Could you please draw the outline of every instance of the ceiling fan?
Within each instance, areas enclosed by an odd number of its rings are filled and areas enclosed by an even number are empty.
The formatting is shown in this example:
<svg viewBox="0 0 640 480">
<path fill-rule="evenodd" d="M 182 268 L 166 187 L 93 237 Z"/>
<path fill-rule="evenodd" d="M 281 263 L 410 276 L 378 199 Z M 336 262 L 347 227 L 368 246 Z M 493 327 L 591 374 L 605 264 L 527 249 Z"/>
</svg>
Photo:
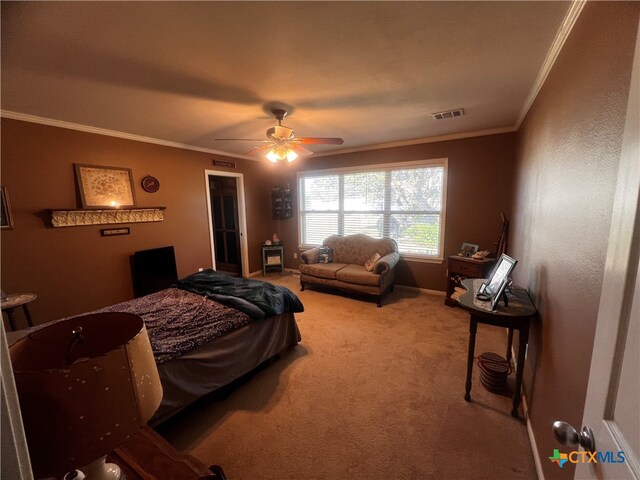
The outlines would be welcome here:
<svg viewBox="0 0 640 480">
<path fill-rule="evenodd" d="M 267 129 L 266 133 L 267 139 L 214 139 L 218 141 L 248 141 L 264 143 L 264 145 L 255 148 L 245 153 L 247 155 L 258 155 L 266 152 L 266 158 L 272 162 L 287 159 L 290 163 L 300 156 L 308 156 L 314 153 L 301 145 L 308 144 L 329 144 L 340 145 L 344 143 L 343 138 L 311 137 L 296 137 L 292 129 L 281 124 L 288 112 L 283 109 L 272 109 L 271 113 L 278 122 L 278 125 Z"/>
</svg>

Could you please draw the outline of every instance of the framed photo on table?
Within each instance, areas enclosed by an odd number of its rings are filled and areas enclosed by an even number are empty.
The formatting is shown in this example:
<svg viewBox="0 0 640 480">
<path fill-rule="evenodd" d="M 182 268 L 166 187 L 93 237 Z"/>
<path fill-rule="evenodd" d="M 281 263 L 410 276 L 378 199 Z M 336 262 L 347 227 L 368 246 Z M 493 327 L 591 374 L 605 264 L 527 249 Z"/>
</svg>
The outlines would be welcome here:
<svg viewBox="0 0 640 480">
<path fill-rule="evenodd" d="M 461 247 L 460 252 L 460 256 L 469 257 L 470 257 L 477 252 L 479 248 L 477 244 L 475 244 L 464 242 Z"/>
<path fill-rule="evenodd" d="M 132 175 L 131 169 L 126 168 L 91 165 L 74 164 L 75 168 L 76 178 L 83 208 L 106 208 L 135 207 L 136 205 Z"/>
<path fill-rule="evenodd" d="M 495 309 L 509 282 L 509 277 L 516 265 L 518 261 L 503 253 L 498 260 L 495 266 L 486 282 L 482 284 L 476 296 L 478 299 L 491 301 L 491 310 Z"/>
</svg>

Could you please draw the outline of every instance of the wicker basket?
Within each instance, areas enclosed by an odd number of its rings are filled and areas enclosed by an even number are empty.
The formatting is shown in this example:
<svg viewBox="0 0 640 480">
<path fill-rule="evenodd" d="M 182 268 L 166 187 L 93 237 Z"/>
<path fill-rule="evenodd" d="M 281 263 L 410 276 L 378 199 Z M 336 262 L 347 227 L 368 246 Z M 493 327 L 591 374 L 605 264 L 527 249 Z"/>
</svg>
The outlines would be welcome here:
<svg viewBox="0 0 640 480">
<path fill-rule="evenodd" d="M 482 386 L 487 390 L 493 393 L 501 393 L 507 390 L 507 377 L 512 371 L 510 364 L 505 358 L 495 353 L 489 352 L 481 354 L 478 358 L 478 365 L 480 369 L 480 378 Z"/>
</svg>

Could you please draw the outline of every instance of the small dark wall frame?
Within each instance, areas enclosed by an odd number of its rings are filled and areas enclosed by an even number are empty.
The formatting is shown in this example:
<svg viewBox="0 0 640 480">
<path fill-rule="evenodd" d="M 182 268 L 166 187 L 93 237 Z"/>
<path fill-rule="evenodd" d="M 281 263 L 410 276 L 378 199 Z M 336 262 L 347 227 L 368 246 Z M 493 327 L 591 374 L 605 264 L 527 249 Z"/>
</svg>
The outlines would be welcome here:
<svg viewBox="0 0 640 480">
<path fill-rule="evenodd" d="M 130 233 L 130 228 L 128 227 L 123 227 L 119 228 L 101 229 L 101 234 L 104 238 L 105 237 L 124 235 L 129 235 Z"/>
<path fill-rule="evenodd" d="M 10 206 L 9 199 L 5 186 L 0 186 L 0 228 L 5 229 L 9 229 L 13 228 L 13 219 Z"/>
</svg>

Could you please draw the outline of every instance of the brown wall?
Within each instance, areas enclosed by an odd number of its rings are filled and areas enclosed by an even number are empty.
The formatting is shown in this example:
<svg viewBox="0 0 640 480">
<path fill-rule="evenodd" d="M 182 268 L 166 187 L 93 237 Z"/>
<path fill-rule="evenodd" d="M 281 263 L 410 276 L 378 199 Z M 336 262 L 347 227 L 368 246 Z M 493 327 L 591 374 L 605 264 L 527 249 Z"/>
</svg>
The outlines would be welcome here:
<svg viewBox="0 0 640 480">
<path fill-rule="evenodd" d="M 611 213 L 618 166 L 640 3 L 588 2 L 518 134 L 518 161 L 512 242 L 510 252 L 520 262 L 514 272 L 516 282 L 529 288 L 541 316 L 533 326 L 525 374 L 525 389 L 529 405 L 531 422 L 546 478 L 572 478 L 574 472 L 569 465 L 561 469 L 545 459 L 559 446 L 552 435 L 551 425 L 554 420 L 565 420 L 579 428 L 582 419 L 608 240 Z"/>
<path fill-rule="evenodd" d="M 457 254 L 463 242 L 476 243 L 484 250 L 494 250 L 499 237 L 501 225 L 500 212 L 505 212 L 509 218 L 512 199 L 512 183 L 516 133 L 510 133 L 433 143 L 306 159 L 289 164 L 280 177 L 280 182 L 289 183 L 297 195 L 296 172 L 300 170 L 312 170 L 442 158 L 448 158 L 448 182 L 445 239 L 445 256 Z M 441 291 L 446 290 L 446 263 L 427 263 L 402 260 L 399 265 L 396 280 L 399 284 Z M 286 245 L 298 246 L 298 222 L 295 216 L 289 219 L 280 220 L 277 225 L 279 235 Z M 293 259 L 293 251 L 299 252 L 298 248 L 288 248 L 286 254 L 288 268 L 298 268 L 299 261 Z"/>
<path fill-rule="evenodd" d="M 2 118 L 2 184 L 8 188 L 14 217 L 15 229 L 2 231 L 2 288 L 8 292 L 38 292 L 39 298 L 30 306 L 36 323 L 82 312 L 131 298 L 132 290 L 129 257 L 134 251 L 168 245 L 175 246 L 179 276 L 183 276 L 211 265 L 204 176 L 204 169 L 213 169 L 213 155 Z M 315 169 L 448 157 L 449 165 L 445 254 L 455 254 L 464 241 L 480 244 L 481 249 L 492 249 L 500 230 L 499 211 L 510 214 L 515 134 L 504 134 L 306 160 L 287 165 L 233 159 L 245 176 L 250 272 L 261 270 L 260 244 L 276 230 L 286 245 L 287 267 L 298 268 L 292 252 L 298 251 L 297 218 L 272 221 L 270 194 L 272 185 L 286 183 L 296 186 L 296 168 Z M 132 169 L 138 206 L 167 206 L 164 222 L 130 225 L 131 236 L 100 237 L 101 226 L 50 228 L 43 213 L 48 209 L 79 208 L 73 163 L 128 167 Z M 399 266 L 398 283 L 444 291 L 446 264 L 403 262 Z M 150 173 L 161 181 L 160 191 L 151 195 L 141 189 L 139 180 Z"/>
<path fill-rule="evenodd" d="M 14 218 L 15 229 L 2 231 L 1 271 L 2 289 L 7 292 L 37 292 L 39 297 L 31 306 L 34 322 L 39 323 L 132 298 L 132 290 L 129 257 L 134 251 L 170 245 L 175 247 L 179 275 L 183 276 L 211 265 L 204 169 L 232 170 L 214 167 L 211 154 L 197 152 L 6 119 L 2 119 L 2 183 L 8 190 Z M 128 167 L 132 169 L 138 206 L 166 206 L 165 221 L 156 223 L 130 224 L 131 235 L 101 238 L 100 229 L 108 226 L 91 226 L 60 228 L 48 228 L 39 213 L 47 209 L 78 209 L 73 163 Z M 250 271 L 261 269 L 260 244 L 273 230 L 270 203 L 270 181 L 264 180 L 273 174 L 274 168 L 270 163 L 230 159 L 237 163 L 236 171 L 244 174 L 246 192 Z M 140 180 L 147 175 L 153 175 L 159 179 L 162 188 L 155 194 L 146 193 L 140 186 Z"/>
</svg>

